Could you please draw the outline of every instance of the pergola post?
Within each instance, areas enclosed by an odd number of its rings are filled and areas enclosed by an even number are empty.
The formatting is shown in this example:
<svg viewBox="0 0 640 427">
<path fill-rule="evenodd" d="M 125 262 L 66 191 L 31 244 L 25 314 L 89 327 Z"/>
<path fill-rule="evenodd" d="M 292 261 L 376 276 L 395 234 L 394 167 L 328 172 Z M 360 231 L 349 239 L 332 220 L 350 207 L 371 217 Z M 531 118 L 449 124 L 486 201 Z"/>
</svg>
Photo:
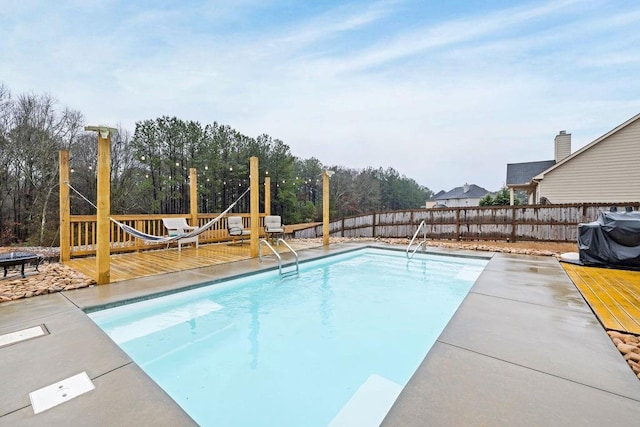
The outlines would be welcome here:
<svg viewBox="0 0 640 427">
<path fill-rule="evenodd" d="M 265 186 L 264 205 L 265 215 L 271 215 L 271 191 L 270 193 L 271 183 L 270 185 L 271 180 L 270 177 L 266 176 L 265 179 L 264 188 Z"/>
<path fill-rule="evenodd" d="M 70 197 L 68 185 L 70 176 L 69 175 L 69 150 L 59 150 L 59 205 L 60 237 L 60 262 L 70 261 Z"/>
<path fill-rule="evenodd" d="M 250 159 L 250 240 L 250 257 L 254 258 L 258 257 L 259 247 L 259 175 L 258 158 L 253 155 Z"/>
<path fill-rule="evenodd" d="M 190 225 L 197 227 L 198 225 L 198 210 L 197 187 L 197 168 L 190 168 L 190 176 L 189 180 L 190 184 Z"/>
<path fill-rule="evenodd" d="M 329 214 L 330 209 L 329 192 L 329 179 L 334 173 L 333 171 L 325 170 L 323 172 L 323 245 L 328 247 L 329 243 L 329 235 L 330 231 L 329 222 L 330 221 Z"/>
<path fill-rule="evenodd" d="M 110 178 L 110 153 L 111 133 L 117 130 L 113 128 L 93 126 L 87 126 L 84 131 L 98 131 L 97 186 L 97 231 L 96 254 L 97 276 L 96 281 L 98 285 L 110 284 Z"/>
</svg>

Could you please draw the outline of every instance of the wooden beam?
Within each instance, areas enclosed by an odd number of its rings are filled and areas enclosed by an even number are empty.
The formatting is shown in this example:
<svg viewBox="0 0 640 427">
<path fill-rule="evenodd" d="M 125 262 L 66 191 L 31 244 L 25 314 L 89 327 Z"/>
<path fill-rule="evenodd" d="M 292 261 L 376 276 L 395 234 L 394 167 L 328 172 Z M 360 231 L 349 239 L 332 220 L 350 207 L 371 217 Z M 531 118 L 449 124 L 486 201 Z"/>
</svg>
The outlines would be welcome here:
<svg viewBox="0 0 640 427">
<path fill-rule="evenodd" d="M 64 262 L 70 260 L 71 249 L 70 236 L 70 204 L 69 189 L 68 185 L 70 177 L 69 174 L 69 151 L 65 150 L 59 150 L 59 204 L 60 234 L 60 262 Z"/>
<path fill-rule="evenodd" d="M 97 275 L 96 280 L 99 285 L 110 283 L 110 244 L 111 240 L 110 233 L 110 152 L 111 134 L 117 131 L 116 129 L 102 126 L 86 126 L 85 131 L 95 131 L 98 133 L 97 186 L 97 214 L 96 261 Z"/>
<path fill-rule="evenodd" d="M 250 215 L 251 221 L 250 228 L 251 232 L 250 243 L 250 256 L 257 259 L 259 250 L 259 175 L 258 158 L 254 156 L 250 158 Z"/>
<path fill-rule="evenodd" d="M 271 215 L 271 191 L 270 193 L 271 183 L 270 185 L 271 180 L 269 176 L 265 177 L 265 184 L 264 182 L 265 190 L 264 203 L 265 215 Z"/>
<path fill-rule="evenodd" d="M 323 246 L 329 246 L 329 237 L 330 229 L 329 224 L 330 220 L 329 215 L 330 211 L 329 188 L 329 179 L 333 172 L 326 170 L 323 173 Z"/>
<path fill-rule="evenodd" d="M 199 226 L 198 221 L 198 195 L 197 188 L 197 168 L 190 168 L 190 226 Z"/>
<path fill-rule="evenodd" d="M 98 132 L 98 168 L 97 191 L 97 266 L 98 274 L 97 281 L 98 285 L 106 284 L 110 283 L 110 178 L 110 132 L 106 133 L 106 138 L 103 137 L 103 132 Z"/>
</svg>

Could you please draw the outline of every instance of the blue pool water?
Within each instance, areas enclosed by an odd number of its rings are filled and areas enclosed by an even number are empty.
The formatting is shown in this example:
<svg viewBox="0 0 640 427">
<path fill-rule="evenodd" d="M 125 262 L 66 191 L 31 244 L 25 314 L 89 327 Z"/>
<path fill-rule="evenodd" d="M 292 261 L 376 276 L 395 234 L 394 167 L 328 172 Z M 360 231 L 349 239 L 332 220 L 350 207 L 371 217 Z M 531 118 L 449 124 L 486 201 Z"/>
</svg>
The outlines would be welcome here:
<svg viewBox="0 0 640 427">
<path fill-rule="evenodd" d="M 240 426 L 299 426 L 354 425 L 378 425 L 399 393 L 433 344 L 485 266 L 488 260 L 418 254 L 409 262 L 403 252 L 368 249 L 301 264 L 299 276 L 281 279 L 277 272 L 268 272 L 151 300 L 91 313 L 90 317 L 152 378 L 201 425 Z"/>
</svg>

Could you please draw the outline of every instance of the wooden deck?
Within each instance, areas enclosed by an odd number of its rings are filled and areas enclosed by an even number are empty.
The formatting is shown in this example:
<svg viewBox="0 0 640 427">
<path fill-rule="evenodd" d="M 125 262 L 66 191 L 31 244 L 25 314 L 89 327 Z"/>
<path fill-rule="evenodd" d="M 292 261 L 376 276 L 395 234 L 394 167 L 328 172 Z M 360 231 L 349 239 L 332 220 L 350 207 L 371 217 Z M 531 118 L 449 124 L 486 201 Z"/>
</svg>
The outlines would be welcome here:
<svg viewBox="0 0 640 427">
<path fill-rule="evenodd" d="M 110 267 L 111 283 L 142 277 L 181 271 L 242 260 L 250 258 L 250 246 L 246 241 L 243 245 L 227 243 L 202 245 L 197 248 L 189 246 L 183 247 L 180 253 L 177 248 L 162 249 L 140 252 L 117 254 L 112 254 Z M 84 258 L 75 258 L 65 262 L 68 266 L 81 272 L 87 276 L 96 279 L 96 257 L 86 257 Z M 295 251 L 321 245 L 321 243 L 305 243 L 288 241 Z"/>
<path fill-rule="evenodd" d="M 607 330 L 613 330 L 640 335 L 640 272 L 604 268 L 588 267 L 565 263 L 561 263 L 565 270 L 591 307 L 600 321 Z"/>
</svg>

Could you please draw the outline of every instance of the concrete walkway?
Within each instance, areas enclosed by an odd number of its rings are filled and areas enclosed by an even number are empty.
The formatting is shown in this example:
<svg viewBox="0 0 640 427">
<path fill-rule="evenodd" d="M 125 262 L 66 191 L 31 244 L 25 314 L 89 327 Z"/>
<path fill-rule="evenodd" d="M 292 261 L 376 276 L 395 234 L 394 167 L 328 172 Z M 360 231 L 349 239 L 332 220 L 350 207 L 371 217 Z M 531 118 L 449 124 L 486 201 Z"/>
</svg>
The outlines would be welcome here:
<svg viewBox="0 0 640 427">
<path fill-rule="evenodd" d="M 485 269 L 454 316 L 397 400 L 382 425 L 387 426 L 482 426 L 498 425 L 519 426 L 640 426 L 640 383 L 613 344 L 605 331 L 555 258 L 496 254 Z"/>
<path fill-rule="evenodd" d="M 578 292 L 554 258 L 495 254 L 455 315 L 391 409 L 383 424 L 391 426 L 461 425 L 637 425 L 640 418 L 640 383 L 624 361 Z M 83 310 L 106 304 L 116 305 L 129 298 L 142 298 L 201 283 L 274 267 L 273 263 L 259 264 L 256 259 L 32 298 L 0 304 L 0 335 L 43 324 L 50 334 L 0 348 L 0 364 L 3 374 L 0 390 L 0 425 L 114 425 L 159 426 L 194 425 L 193 420 L 87 317 Z M 96 386 L 94 390 L 39 414 L 34 414 L 28 393 L 85 371 Z M 327 250 L 320 248 L 301 251 L 301 260 L 355 248 L 356 245 L 342 244 Z"/>
</svg>

